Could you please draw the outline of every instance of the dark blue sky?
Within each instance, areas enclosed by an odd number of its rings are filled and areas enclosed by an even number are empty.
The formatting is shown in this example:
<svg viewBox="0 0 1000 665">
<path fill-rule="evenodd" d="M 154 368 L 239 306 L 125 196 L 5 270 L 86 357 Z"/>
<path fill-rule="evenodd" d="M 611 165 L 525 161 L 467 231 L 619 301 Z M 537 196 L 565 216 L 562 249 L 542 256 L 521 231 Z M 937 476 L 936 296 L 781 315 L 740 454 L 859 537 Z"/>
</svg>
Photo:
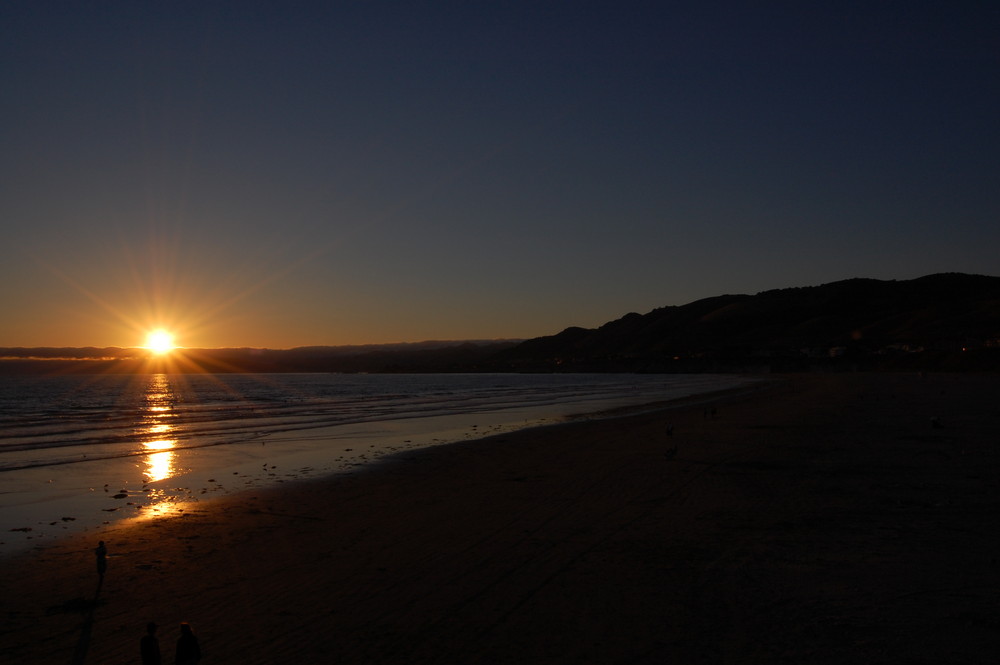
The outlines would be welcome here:
<svg viewBox="0 0 1000 665">
<path fill-rule="evenodd" d="M 0 7 L 0 220 L 0 345 L 134 345 L 153 324 L 176 329 L 179 343 L 191 346 L 271 346 L 536 336 L 704 297 L 862 277 L 906 279 L 944 270 L 1000 275 L 1000 5 L 990 2 L 613 2 L 94 3 L 16 2 Z"/>
</svg>

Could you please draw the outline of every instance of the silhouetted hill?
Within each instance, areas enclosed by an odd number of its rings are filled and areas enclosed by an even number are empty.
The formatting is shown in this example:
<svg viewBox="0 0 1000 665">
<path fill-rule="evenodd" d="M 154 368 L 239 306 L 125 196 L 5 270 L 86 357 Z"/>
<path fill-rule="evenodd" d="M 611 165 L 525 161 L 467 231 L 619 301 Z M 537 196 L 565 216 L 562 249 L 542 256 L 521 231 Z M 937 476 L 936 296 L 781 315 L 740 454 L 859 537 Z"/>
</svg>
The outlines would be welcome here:
<svg viewBox="0 0 1000 665">
<path fill-rule="evenodd" d="M 685 305 L 660 308 L 643 315 L 632 313 L 595 329 L 569 328 L 553 336 L 531 339 L 498 354 L 497 363 L 511 370 L 607 371 L 685 371 L 755 369 L 802 369 L 836 365 L 888 368 L 1000 369 L 1000 277 L 957 274 L 939 274 L 908 281 L 853 279 L 812 287 L 789 288 L 748 295 L 726 295 L 700 300 Z"/>
<path fill-rule="evenodd" d="M 899 369 L 1000 370 L 1000 277 L 947 273 L 906 281 L 851 279 L 818 286 L 780 289 L 749 295 L 722 295 L 679 306 L 662 307 L 645 314 L 631 313 L 594 329 L 570 327 L 557 334 L 524 341 L 430 342 L 384 345 L 302 347 L 284 350 L 258 349 L 179 349 L 161 359 L 142 349 L 100 348 L 0 349 L 0 373 L 133 372 L 464 372 L 493 371 L 548 372 L 617 371 L 664 372 L 772 370 L 781 371 L 839 368 Z"/>
</svg>

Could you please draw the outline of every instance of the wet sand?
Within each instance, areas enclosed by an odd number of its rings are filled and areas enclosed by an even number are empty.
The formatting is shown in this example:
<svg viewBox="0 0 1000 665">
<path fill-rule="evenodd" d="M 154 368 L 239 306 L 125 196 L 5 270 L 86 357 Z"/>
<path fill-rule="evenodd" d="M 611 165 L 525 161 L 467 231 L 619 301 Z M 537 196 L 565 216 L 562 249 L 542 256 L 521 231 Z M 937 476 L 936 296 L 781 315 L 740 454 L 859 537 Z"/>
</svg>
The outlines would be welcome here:
<svg viewBox="0 0 1000 665">
<path fill-rule="evenodd" d="M 405 453 L 397 461 L 359 473 L 177 506 L 166 518 L 119 524 L 2 561 L 0 651 L 10 663 L 136 663 L 146 621 L 157 621 L 165 662 L 171 662 L 179 621 L 189 621 L 201 640 L 205 663 L 836 663 L 991 662 L 1000 648 L 1000 565 L 993 532 L 1000 506 L 998 377 L 975 375 L 875 375 L 794 376 L 753 394 L 722 397 L 708 414 L 700 403 L 607 420 L 575 422 Z M 99 590 L 93 551 L 102 538 L 110 551 L 107 576 Z"/>
<path fill-rule="evenodd" d="M 0 462 L 0 558 L 115 521 L 172 510 L 172 503 L 212 498 L 299 479 L 351 472 L 396 453 L 561 422 L 582 413 L 617 409 L 619 414 L 635 405 L 635 400 L 669 400 L 696 390 L 695 399 L 706 390 L 741 390 L 760 381 L 760 377 L 725 375 L 688 375 L 653 377 L 644 389 L 642 377 L 609 377 L 616 383 L 615 390 L 603 390 L 600 380 L 550 377 L 554 390 L 546 394 L 520 391 L 532 383 L 545 384 L 545 377 L 522 378 L 487 375 L 478 379 L 441 377 L 455 389 L 463 385 L 473 387 L 473 394 L 452 393 L 452 400 L 443 393 L 429 402 L 378 406 L 381 417 L 369 419 L 375 413 L 361 412 L 358 422 L 342 422 L 333 417 L 331 402 L 321 406 L 321 412 L 284 421 L 247 417 L 235 429 L 239 434 L 214 437 L 207 434 L 161 440 L 138 450 L 128 444 L 101 449 L 82 446 L 77 463 L 18 466 L 28 461 L 44 459 L 33 450 L 8 453 Z M 354 386 L 362 391 L 394 384 L 401 388 L 408 383 L 405 375 L 368 385 L 363 380 Z M 493 385 L 496 395 L 475 394 L 480 380 Z M 419 377 L 414 385 L 418 390 L 430 377 Z M 58 449 L 54 459 L 64 459 L 68 453 Z M 93 427 L 90 433 L 98 438 L 101 427 Z M 137 423 L 139 430 L 149 425 Z"/>
</svg>

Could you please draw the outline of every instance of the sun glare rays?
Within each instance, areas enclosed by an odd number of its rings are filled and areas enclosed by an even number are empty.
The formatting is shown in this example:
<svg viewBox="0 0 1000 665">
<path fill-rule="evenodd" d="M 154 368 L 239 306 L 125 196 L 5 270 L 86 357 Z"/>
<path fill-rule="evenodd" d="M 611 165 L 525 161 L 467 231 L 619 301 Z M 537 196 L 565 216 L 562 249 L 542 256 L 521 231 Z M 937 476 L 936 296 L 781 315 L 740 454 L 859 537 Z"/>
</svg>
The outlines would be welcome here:
<svg viewBox="0 0 1000 665">
<path fill-rule="evenodd" d="M 243 337 L 249 331 L 261 330 L 263 339 L 272 332 L 257 324 L 266 309 L 254 304 L 247 306 L 257 296 L 266 293 L 327 251 L 326 245 L 312 246 L 303 254 L 294 239 L 278 238 L 267 246 L 272 249 L 266 256 L 240 254 L 232 257 L 227 270 L 220 270 L 220 256 L 206 255 L 206 249 L 156 230 L 154 225 L 145 241 L 140 237 L 123 237 L 119 243 L 108 243 L 97 262 L 56 264 L 39 255 L 33 257 L 40 266 L 83 298 L 67 301 L 65 316 L 82 323 L 73 329 L 86 329 L 89 339 L 61 341 L 52 345 L 134 348 L 162 353 L 161 347 L 144 340 L 149 330 L 161 327 L 175 336 L 173 343 L 197 348 L 244 347 L 259 343 Z"/>
</svg>

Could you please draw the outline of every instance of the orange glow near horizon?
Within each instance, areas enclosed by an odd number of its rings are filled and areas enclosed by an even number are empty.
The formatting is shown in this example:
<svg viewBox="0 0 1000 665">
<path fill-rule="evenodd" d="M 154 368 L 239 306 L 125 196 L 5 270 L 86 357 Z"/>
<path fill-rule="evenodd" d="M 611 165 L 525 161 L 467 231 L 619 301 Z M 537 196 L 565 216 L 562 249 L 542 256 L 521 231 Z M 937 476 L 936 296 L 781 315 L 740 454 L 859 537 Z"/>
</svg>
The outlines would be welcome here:
<svg viewBox="0 0 1000 665">
<path fill-rule="evenodd" d="M 160 355 L 168 353 L 176 348 L 173 334 L 163 329 L 158 329 L 148 332 L 146 339 L 146 347 L 155 354 Z"/>
</svg>

